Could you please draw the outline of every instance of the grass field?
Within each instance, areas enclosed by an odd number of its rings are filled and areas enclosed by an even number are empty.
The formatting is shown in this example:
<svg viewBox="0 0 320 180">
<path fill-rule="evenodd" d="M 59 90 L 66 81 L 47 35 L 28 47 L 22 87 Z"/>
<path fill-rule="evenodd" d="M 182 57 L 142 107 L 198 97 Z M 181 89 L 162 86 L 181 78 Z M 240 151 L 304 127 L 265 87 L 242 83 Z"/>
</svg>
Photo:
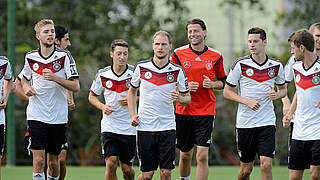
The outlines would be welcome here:
<svg viewBox="0 0 320 180">
<path fill-rule="evenodd" d="M 101 166 L 95 167 L 89 167 L 67 166 L 67 175 L 66 180 L 104 180 L 104 174 L 105 168 Z M 16 167 L 1 167 L 1 174 L 2 180 L 32 180 L 32 166 L 20 166 Z M 236 179 L 239 167 L 235 166 L 210 166 L 209 175 L 209 180 L 232 180 Z M 286 166 L 278 166 L 273 168 L 273 179 L 278 180 L 284 180 L 288 179 L 288 170 Z M 250 179 L 256 180 L 260 179 L 260 172 L 259 167 L 255 166 L 252 174 Z M 178 180 L 179 176 L 178 167 L 172 171 L 172 180 Z M 191 179 L 195 179 L 195 172 L 196 168 L 194 166 L 192 169 Z M 310 179 L 309 176 L 310 170 L 305 171 L 304 179 Z M 159 171 L 157 171 L 152 179 L 159 180 Z M 121 175 L 120 169 L 118 167 L 118 180 L 123 179 Z M 135 167 L 136 177 L 138 176 L 140 172 L 137 167 Z"/>
</svg>

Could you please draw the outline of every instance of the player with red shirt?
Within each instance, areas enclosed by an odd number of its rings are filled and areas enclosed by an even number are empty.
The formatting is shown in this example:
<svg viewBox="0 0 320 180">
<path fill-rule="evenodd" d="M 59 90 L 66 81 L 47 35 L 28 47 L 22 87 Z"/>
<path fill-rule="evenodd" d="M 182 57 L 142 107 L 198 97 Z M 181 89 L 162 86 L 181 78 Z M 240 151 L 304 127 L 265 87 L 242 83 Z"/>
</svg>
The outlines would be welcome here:
<svg viewBox="0 0 320 180">
<path fill-rule="evenodd" d="M 180 172 L 180 179 L 189 180 L 190 178 L 191 163 L 194 144 L 197 144 L 197 166 L 196 179 L 200 180 L 204 179 L 208 179 L 208 152 L 211 141 L 214 123 L 216 98 L 212 89 L 223 89 L 226 76 L 223 65 L 223 58 L 220 52 L 205 45 L 204 42 L 207 32 L 205 23 L 200 19 L 193 19 L 187 22 L 186 28 L 190 44 L 177 48 L 171 56 L 171 61 L 182 66 L 186 73 L 189 83 L 189 87 L 192 101 L 190 105 L 186 106 L 183 106 L 177 103 L 175 113 L 176 113 L 177 135 L 177 146 L 180 150 L 180 160 L 179 164 Z"/>
</svg>

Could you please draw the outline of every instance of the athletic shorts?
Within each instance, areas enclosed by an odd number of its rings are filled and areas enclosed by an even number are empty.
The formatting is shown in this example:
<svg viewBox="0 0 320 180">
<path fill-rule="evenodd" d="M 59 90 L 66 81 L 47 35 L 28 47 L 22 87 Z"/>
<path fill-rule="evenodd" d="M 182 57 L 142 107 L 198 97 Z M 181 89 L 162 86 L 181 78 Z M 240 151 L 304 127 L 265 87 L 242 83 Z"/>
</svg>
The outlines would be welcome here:
<svg viewBox="0 0 320 180">
<path fill-rule="evenodd" d="M 188 152 L 192 149 L 193 149 L 195 143 L 198 147 L 199 146 L 209 147 L 212 142 L 212 135 L 214 126 L 214 122 L 215 116 L 207 115 L 185 115 L 175 114 L 176 120 L 177 143 L 177 148 L 181 150 L 183 152 Z"/>
<path fill-rule="evenodd" d="M 253 162 L 255 158 L 255 157 L 257 153 L 260 158 L 260 156 L 264 156 L 272 158 L 274 158 L 275 152 L 275 134 L 276 130 L 275 126 L 271 125 L 270 126 L 266 126 L 251 128 L 237 128 L 236 131 L 236 137 L 238 154 L 240 158 L 240 161 L 246 163 Z"/>
<path fill-rule="evenodd" d="M 27 151 L 30 156 L 31 152 L 31 138 L 29 133 L 27 129 L 26 135 L 25 133 L 24 146 L 25 150 Z M 65 136 L 65 140 L 62 146 L 61 145 L 61 150 L 66 149 L 64 150 L 68 150 L 68 140 L 67 131 L 67 127 L 66 129 Z"/>
<path fill-rule="evenodd" d="M 138 154 L 140 165 L 140 170 L 143 172 L 147 172 L 157 170 L 158 166 L 160 166 L 160 169 L 175 169 L 175 148 L 176 134 L 175 130 L 168 130 L 166 131 L 158 131 L 154 132 L 148 131 L 137 131 Z"/>
<path fill-rule="evenodd" d="M 5 143 L 5 131 L 4 124 L 1 124 L 0 127 L 0 156 L 2 156 L 4 151 Z"/>
<path fill-rule="evenodd" d="M 59 155 L 63 144 L 64 144 L 65 140 L 66 124 L 49 124 L 38 121 L 33 120 L 29 120 L 27 121 L 28 127 L 28 131 L 30 135 L 30 143 L 31 141 L 30 148 L 33 150 L 46 150 L 47 153 L 54 155 Z"/>
<path fill-rule="evenodd" d="M 300 170 L 309 169 L 311 164 L 312 165 L 319 166 L 320 164 L 320 140 L 315 140 L 305 141 L 292 139 L 289 153 L 288 164 L 289 169 L 296 170 Z"/>
<path fill-rule="evenodd" d="M 102 153 L 104 156 L 104 158 L 111 156 L 117 156 L 121 162 L 131 166 L 134 160 L 136 149 L 136 136 L 134 135 L 127 135 L 117 134 L 109 132 L 103 132 L 101 135 L 102 149 Z"/>
<path fill-rule="evenodd" d="M 292 139 L 293 130 L 294 122 L 290 122 L 289 132 L 288 141 L 288 149 L 290 152 L 290 148 Z"/>
</svg>

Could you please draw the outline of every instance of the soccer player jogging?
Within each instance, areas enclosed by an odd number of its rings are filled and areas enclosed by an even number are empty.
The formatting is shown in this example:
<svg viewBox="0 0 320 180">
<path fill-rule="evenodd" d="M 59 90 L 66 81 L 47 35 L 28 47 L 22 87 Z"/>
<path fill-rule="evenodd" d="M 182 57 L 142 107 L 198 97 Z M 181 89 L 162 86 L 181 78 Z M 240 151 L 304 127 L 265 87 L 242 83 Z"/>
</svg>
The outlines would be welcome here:
<svg viewBox="0 0 320 180">
<path fill-rule="evenodd" d="M 133 66 L 127 64 L 128 54 L 128 43 L 123 40 L 114 40 L 111 44 L 111 48 L 110 55 L 113 60 L 112 65 L 98 71 L 90 89 L 89 98 L 89 102 L 97 108 L 101 110 L 103 115 L 101 122 L 101 130 L 102 152 L 103 152 L 106 166 L 105 179 L 108 180 L 113 180 L 117 179 L 116 171 L 117 167 L 118 159 L 120 160 L 120 164 L 123 174 L 123 178 L 127 180 L 133 180 L 135 175 L 132 165 L 135 156 L 136 148 L 136 128 L 131 125 L 131 120 L 127 103 L 127 96 L 131 78 L 133 73 Z M 102 94 L 103 92 L 105 103 L 100 102 L 100 100 L 96 97 Z"/>
<path fill-rule="evenodd" d="M 36 33 L 36 37 L 39 41 L 40 47 L 39 49 L 28 52 L 25 57 L 25 64 L 23 70 L 23 77 L 21 83 L 25 93 L 29 97 L 29 101 L 27 109 L 27 122 L 31 139 L 31 146 L 33 157 L 33 180 L 44 180 L 45 151 L 48 153 L 48 179 L 59 179 L 59 173 L 58 156 L 65 141 L 66 126 L 68 121 L 68 105 L 66 93 L 66 89 L 75 92 L 80 90 L 79 79 L 75 62 L 69 51 L 54 46 L 55 32 L 53 20 L 43 19 L 36 24 L 34 28 Z M 28 84 L 32 78 L 32 85 Z"/>
<path fill-rule="evenodd" d="M 318 56 L 314 53 L 315 43 L 314 38 L 310 32 L 306 30 L 300 30 L 293 33 L 290 37 L 291 52 L 294 54 L 296 61 L 301 62 L 293 64 L 291 73 L 293 74 L 296 88 L 296 92 L 289 111 L 283 119 L 283 125 L 288 128 L 293 115 L 295 112 L 293 131 L 291 145 L 289 152 L 289 180 L 302 180 L 304 169 L 310 168 L 310 179 L 314 180 L 316 179 L 320 179 L 320 114 L 320 104 L 319 100 L 320 94 L 320 61 Z"/>
<path fill-rule="evenodd" d="M 62 26 L 54 26 L 55 28 L 55 33 L 56 35 L 55 40 L 55 44 L 56 46 L 61 48 L 66 49 L 70 46 L 71 46 L 71 42 L 70 42 L 68 29 Z M 63 145 L 62 144 L 62 149 L 59 155 L 59 161 L 60 171 L 59 180 L 63 180 L 65 178 L 66 174 L 66 157 L 68 146 L 67 135 L 67 131 L 65 134 L 65 141 Z M 18 97 L 24 100 L 28 101 L 29 97 L 24 94 L 23 89 L 21 84 L 21 80 L 23 77 L 23 71 L 21 71 L 17 77 L 15 81 L 15 85 L 13 91 Z M 68 103 L 68 107 L 69 111 L 75 109 L 75 103 L 74 103 L 72 91 L 66 90 Z M 30 135 L 28 131 L 27 132 L 25 136 L 25 147 L 28 151 L 30 154 Z M 47 170 L 47 163 L 45 163 L 45 173 Z"/>
<path fill-rule="evenodd" d="M 266 55 L 265 48 L 267 44 L 266 34 L 264 30 L 260 28 L 255 27 L 248 30 L 248 46 L 250 55 L 238 59 L 233 65 L 228 76 L 225 88 L 223 94 L 225 98 L 239 103 L 236 121 L 236 137 L 238 154 L 240 157 L 240 170 L 238 174 L 238 180 L 248 180 L 252 171 L 256 154 L 258 154 L 260 160 L 261 180 L 272 180 L 272 162 L 275 152 L 275 124 L 276 118 L 274 110 L 273 101 L 274 100 L 284 97 L 286 93 L 286 89 L 284 75 L 284 71 L 281 62 Z M 239 90 L 237 95 L 234 91 L 234 89 L 239 82 Z M 273 90 L 276 83 L 277 91 Z"/>
<path fill-rule="evenodd" d="M 143 173 L 139 175 L 139 180 L 148 180 L 152 179 L 155 170 L 160 166 L 160 176 L 161 180 L 171 180 L 171 171 L 175 166 L 175 156 L 176 126 L 174 114 L 174 102 L 178 102 L 182 105 L 186 105 L 190 104 L 191 98 L 189 92 L 187 78 L 183 69 L 179 66 L 169 61 L 169 52 L 172 47 L 171 40 L 169 33 L 165 31 L 159 31 L 154 34 L 152 47 L 153 47 L 154 54 L 152 58 L 147 60 L 138 62 L 135 67 L 128 95 L 128 104 L 133 127 L 137 125 L 137 134 L 138 154 L 140 165 L 140 169 Z M 140 90 L 140 100 L 138 114 L 136 114 L 135 107 L 138 87 Z"/>
<path fill-rule="evenodd" d="M 2 92 L 0 95 L 0 170 L 1 168 L 2 156 L 3 154 L 5 142 L 5 110 L 8 100 L 8 98 L 12 88 L 12 78 L 13 80 L 11 66 L 9 60 L 4 56 L 0 56 L 0 91 Z M 0 173 L 0 180 L 1 178 L 1 171 Z"/>
<path fill-rule="evenodd" d="M 200 19 L 193 19 L 187 22 L 186 28 L 190 44 L 177 48 L 171 56 L 171 61 L 182 66 L 185 71 L 188 78 L 191 97 L 192 100 L 190 105 L 183 106 L 177 102 L 176 107 L 177 139 L 177 147 L 180 151 L 180 157 L 179 166 L 181 179 L 188 180 L 190 179 L 191 164 L 194 144 L 196 144 L 197 150 L 196 160 L 197 160 L 196 180 L 204 180 L 208 179 L 209 170 L 208 165 L 208 155 L 209 147 L 212 142 L 212 137 L 215 115 L 215 110 L 216 100 L 213 89 L 223 89 L 226 76 L 223 65 L 223 58 L 220 52 L 205 45 L 204 42 L 207 32 L 205 23 Z"/>
<path fill-rule="evenodd" d="M 309 29 L 310 33 L 312 33 L 315 42 L 314 45 L 314 54 L 315 52 L 316 56 L 320 56 L 320 23 L 315 23 L 311 25 Z M 286 66 L 285 67 L 285 76 L 286 82 L 287 84 L 291 82 L 294 78 L 292 73 L 292 67 L 294 63 L 296 63 L 295 57 L 296 56 L 292 55 L 287 62 Z M 289 96 L 284 96 L 286 97 L 282 98 L 283 106 L 283 115 L 286 115 L 289 110 L 291 103 L 289 98 L 287 97 Z M 294 117 L 291 121 L 290 126 L 289 144 L 290 146 L 290 141 L 292 136 L 293 124 L 293 122 Z M 292 37 L 289 37 L 288 41 L 290 42 L 290 38 Z"/>
</svg>

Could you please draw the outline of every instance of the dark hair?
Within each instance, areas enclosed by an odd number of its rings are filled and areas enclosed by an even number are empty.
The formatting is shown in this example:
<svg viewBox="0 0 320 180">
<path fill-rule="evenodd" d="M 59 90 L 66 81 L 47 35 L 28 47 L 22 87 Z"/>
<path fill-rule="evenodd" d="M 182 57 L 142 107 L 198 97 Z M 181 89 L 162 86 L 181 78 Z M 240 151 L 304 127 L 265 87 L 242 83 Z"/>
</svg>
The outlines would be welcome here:
<svg viewBox="0 0 320 180">
<path fill-rule="evenodd" d="M 189 20 L 186 25 L 186 30 L 188 30 L 188 25 L 193 24 L 199 24 L 201 26 L 202 30 L 206 30 L 206 26 L 204 21 L 198 18 L 194 18 L 196 19 Z"/>
<path fill-rule="evenodd" d="M 125 41 L 121 39 L 116 39 L 118 40 L 113 40 L 111 44 L 111 51 L 113 52 L 116 46 L 118 46 L 127 47 L 128 49 L 128 43 Z"/>
<path fill-rule="evenodd" d="M 298 46 L 302 45 L 309 51 L 313 52 L 314 50 L 314 40 L 313 36 L 308 30 L 304 29 L 297 31 L 291 34 L 290 37 L 290 42 L 293 42 L 295 46 L 300 47 Z"/>
<path fill-rule="evenodd" d="M 254 27 L 248 30 L 248 35 L 251 34 L 260 34 L 260 38 L 263 40 L 266 40 L 266 32 L 262 29 L 258 27 Z"/>
<path fill-rule="evenodd" d="M 62 26 L 56 25 L 55 27 L 54 25 L 56 37 L 60 42 L 61 40 L 64 36 L 64 35 L 68 33 L 68 29 Z"/>
</svg>

